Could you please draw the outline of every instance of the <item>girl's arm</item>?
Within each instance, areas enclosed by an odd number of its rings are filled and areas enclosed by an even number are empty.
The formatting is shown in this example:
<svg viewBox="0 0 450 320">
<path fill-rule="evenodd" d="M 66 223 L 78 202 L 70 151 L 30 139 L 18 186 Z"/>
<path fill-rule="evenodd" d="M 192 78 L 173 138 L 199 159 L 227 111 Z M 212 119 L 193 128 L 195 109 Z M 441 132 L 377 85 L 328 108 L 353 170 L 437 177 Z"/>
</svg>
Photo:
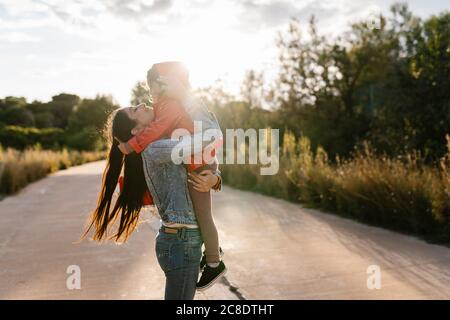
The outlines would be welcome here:
<svg viewBox="0 0 450 320">
<path fill-rule="evenodd" d="M 182 117 L 183 110 L 181 105 L 172 100 L 161 105 L 159 110 L 158 115 L 155 120 L 150 123 L 147 127 L 127 142 L 125 147 L 129 150 L 135 151 L 137 153 L 141 152 L 151 143 L 172 132 L 176 126 L 178 122 Z"/>
</svg>

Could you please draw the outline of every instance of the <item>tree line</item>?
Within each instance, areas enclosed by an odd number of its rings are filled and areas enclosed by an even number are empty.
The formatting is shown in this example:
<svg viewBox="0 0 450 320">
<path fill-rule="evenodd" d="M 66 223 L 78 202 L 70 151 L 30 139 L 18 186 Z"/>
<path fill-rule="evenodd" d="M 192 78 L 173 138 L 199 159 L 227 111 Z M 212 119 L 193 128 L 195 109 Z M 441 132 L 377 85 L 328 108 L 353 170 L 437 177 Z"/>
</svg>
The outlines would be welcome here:
<svg viewBox="0 0 450 320">
<path fill-rule="evenodd" d="M 23 149 L 32 145 L 38 144 L 47 149 L 59 149 L 63 147 L 79 150 L 99 150 L 105 147 L 102 138 L 102 130 L 109 114 L 120 106 L 109 96 L 98 96 L 93 99 L 81 99 L 78 95 L 62 93 L 52 97 L 51 101 L 47 102 L 33 101 L 28 103 L 24 97 L 6 97 L 0 100 L 0 143 L 5 147 L 11 147 L 17 149 Z"/>
<path fill-rule="evenodd" d="M 319 33 L 313 16 L 306 29 L 297 19 L 292 21 L 287 29 L 279 33 L 277 40 L 279 76 L 272 82 L 266 82 L 263 71 L 249 71 L 242 86 L 242 99 L 237 101 L 218 86 L 199 91 L 218 115 L 224 128 L 260 128 L 269 127 L 281 129 L 282 133 L 290 131 L 298 138 L 307 136 L 314 151 L 319 145 L 326 150 L 332 161 L 337 156 L 350 157 L 356 149 L 368 143 L 376 153 L 395 156 L 417 151 L 426 161 L 433 162 L 447 153 L 446 136 L 450 131 L 450 12 L 444 12 L 423 20 L 413 15 L 405 4 L 394 4 L 388 15 L 381 15 L 376 29 L 365 21 L 352 24 L 348 31 L 337 37 L 326 36 Z"/>
<path fill-rule="evenodd" d="M 326 150 L 332 160 L 337 156 L 350 157 L 356 148 L 368 142 L 376 152 L 396 156 L 413 151 L 418 152 L 429 162 L 438 159 L 446 153 L 446 135 L 449 131 L 450 115 L 450 13 L 446 11 L 423 20 L 414 15 L 405 4 L 394 4 L 387 15 L 381 15 L 375 28 L 364 20 L 349 26 L 348 30 L 337 37 L 320 34 L 313 16 L 306 27 L 294 18 L 285 30 L 279 32 L 276 41 L 279 57 L 275 64 L 279 67 L 278 77 L 270 82 L 265 79 L 264 71 L 250 70 L 243 82 L 241 98 L 236 98 L 217 85 L 197 90 L 217 115 L 223 128 L 280 128 L 282 137 L 285 132 L 292 132 L 296 138 L 308 137 L 313 150 L 320 146 Z M 61 146 L 82 150 L 102 149 L 101 130 L 109 113 L 119 107 L 110 96 L 98 96 L 93 99 L 84 99 L 72 94 L 63 93 L 53 97 L 50 102 L 28 101 L 19 97 L 6 97 L 0 100 L 0 144 L 20 148 L 38 142 L 49 148 Z M 132 103 L 149 102 L 148 93 L 139 82 L 132 90 Z"/>
</svg>

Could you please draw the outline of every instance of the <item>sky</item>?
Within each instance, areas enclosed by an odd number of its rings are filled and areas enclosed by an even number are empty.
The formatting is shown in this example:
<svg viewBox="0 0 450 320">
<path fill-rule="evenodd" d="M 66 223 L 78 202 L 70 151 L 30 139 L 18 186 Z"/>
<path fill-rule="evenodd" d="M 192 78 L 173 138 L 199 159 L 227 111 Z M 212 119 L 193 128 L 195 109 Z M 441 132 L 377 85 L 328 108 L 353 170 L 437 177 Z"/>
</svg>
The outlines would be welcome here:
<svg viewBox="0 0 450 320">
<path fill-rule="evenodd" d="M 25 97 L 30 101 L 36 99 L 47 102 L 52 96 L 62 92 L 77 94 L 82 97 L 93 97 L 97 94 L 109 94 L 123 106 L 129 105 L 132 87 L 139 80 L 144 80 L 147 71 L 153 63 L 171 60 L 183 61 L 190 71 L 191 84 L 195 87 L 204 87 L 212 84 L 220 77 L 226 89 L 237 94 L 246 70 L 263 70 L 269 79 L 276 74 L 277 51 L 275 46 L 276 32 L 285 30 L 291 18 L 296 17 L 305 25 L 312 14 L 316 16 L 320 32 L 336 34 L 345 30 L 350 22 L 363 19 L 379 12 L 386 12 L 395 1 L 383 0 L 151 0 L 0 0 L 0 98 L 11 95 Z M 415 14 L 424 17 L 450 9 L 450 0 L 411 0 L 406 2 Z"/>
</svg>

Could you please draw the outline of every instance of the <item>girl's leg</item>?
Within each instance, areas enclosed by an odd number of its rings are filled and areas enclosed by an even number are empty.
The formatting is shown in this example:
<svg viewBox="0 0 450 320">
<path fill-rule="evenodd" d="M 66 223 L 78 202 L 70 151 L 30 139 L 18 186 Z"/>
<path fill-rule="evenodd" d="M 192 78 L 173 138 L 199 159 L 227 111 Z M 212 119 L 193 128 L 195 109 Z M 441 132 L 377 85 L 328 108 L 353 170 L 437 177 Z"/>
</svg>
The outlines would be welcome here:
<svg viewBox="0 0 450 320">
<path fill-rule="evenodd" d="M 205 254 L 207 263 L 214 263 L 220 261 L 219 245 L 218 232 L 213 218 L 212 211 L 211 191 L 207 192 L 200 192 L 194 189 L 193 186 L 189 183 L 189 190 L 195 213 L 205 246 Z M 217 170 L 218 164 L 214 162 L 214 164 L 204 166 L 195 170 L 195 172 L 200 172 L 206 169 L 209 169 L 213 171 Z"/>
</svg>

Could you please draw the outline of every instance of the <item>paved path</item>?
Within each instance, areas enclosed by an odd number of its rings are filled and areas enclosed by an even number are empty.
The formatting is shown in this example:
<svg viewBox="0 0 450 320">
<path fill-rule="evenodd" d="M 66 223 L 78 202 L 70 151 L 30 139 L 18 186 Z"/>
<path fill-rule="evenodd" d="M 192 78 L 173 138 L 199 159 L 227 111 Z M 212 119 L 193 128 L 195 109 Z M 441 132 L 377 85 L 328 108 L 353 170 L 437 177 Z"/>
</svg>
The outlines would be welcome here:
<svg viewBox="0 0 450 320">
<path fill-rule="evenodd" d="M 223 191 L 214 195 L 215 215 L 229 272 L 224 280 L 204 293 L 197 293 L 196 299 L 420 299 L 428 298 L 450 299 L 450 248 L 428 244 L 414 238 L 357 223 L 331 215 L 303 208 L 299 205 L 253 193 L 240 191 L 225 187 Z M 0 299 L 161 299 L 163 295 L 164 278 L 155 258 L 154 242 L 159 221 L 148 213 L 143 215 L 151 221 L 140 225 L 139 229 L 126 244 L 118 246 L 112 243 L 100 245 L 90 241 L 73 244 L 78 238 L 88 213 L 95 205 L 104 162 L 96 162 L 59 172 L 29 186 L 17 195 L 0 201 Z M 68 265 L 78 265 L 81 269 L 81 290 L 68 290 L 66 286 Z M 371 265 L 379 265 L 381 272 L 381 289 L 368 290 L 367 285 L 367 268 Z"/>
</svg>

